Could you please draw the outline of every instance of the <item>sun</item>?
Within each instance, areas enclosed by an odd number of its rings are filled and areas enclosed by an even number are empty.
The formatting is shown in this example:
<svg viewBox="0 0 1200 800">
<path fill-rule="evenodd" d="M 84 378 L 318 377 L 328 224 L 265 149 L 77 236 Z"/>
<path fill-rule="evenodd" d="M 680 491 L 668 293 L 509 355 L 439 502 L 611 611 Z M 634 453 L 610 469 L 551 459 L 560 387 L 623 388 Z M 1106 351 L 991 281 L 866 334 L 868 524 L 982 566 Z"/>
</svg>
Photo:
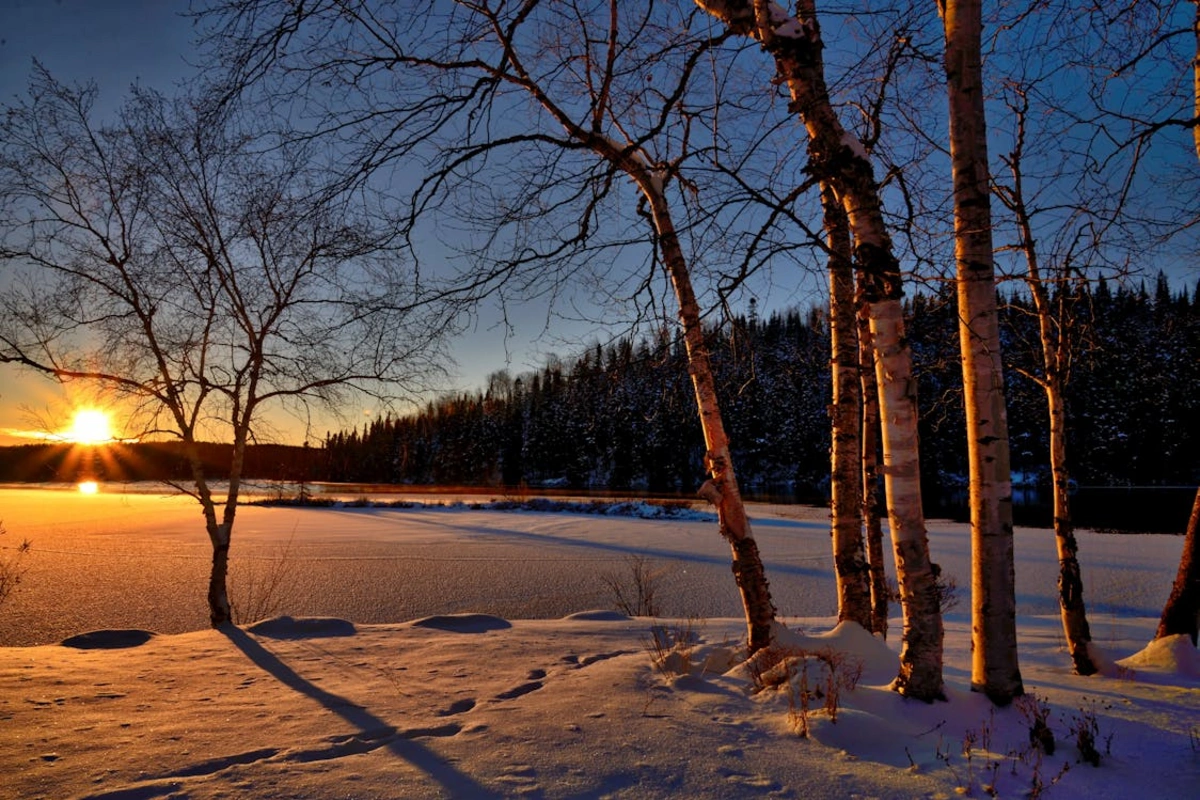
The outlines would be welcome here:
<svg viewBox="0 0 1200 800">
<path fill-rule="evenodd" d="M 70 441 L 81 444 L 99 444 L 113 441 L 113 436 L 109 416 L 106 412 L 95 409 L 81 409 L 75 413 L 71 428 L 64 434 L 64 438 Z"/>
</svg>

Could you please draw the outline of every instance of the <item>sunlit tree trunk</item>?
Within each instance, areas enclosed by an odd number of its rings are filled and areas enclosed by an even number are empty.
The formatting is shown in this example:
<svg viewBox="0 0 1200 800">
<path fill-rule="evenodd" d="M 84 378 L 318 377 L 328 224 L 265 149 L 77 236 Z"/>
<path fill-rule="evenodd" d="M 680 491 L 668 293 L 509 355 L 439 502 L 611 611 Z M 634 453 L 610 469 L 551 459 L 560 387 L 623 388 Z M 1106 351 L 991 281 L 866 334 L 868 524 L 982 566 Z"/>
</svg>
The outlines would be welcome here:
<svg viewBox="0 0 1200 800">
<path fill-rule="evenodd" d="M 1170 596 L 1164 608 L 1156 634 L 1156 638 L 1185 633 L 1189 635 L 1193 645 L 1197 645 L 1200 625 L 1200 532 L 1200 491 L 1198 488 L 1189 520 L 1179 567 Z M 1195 46 L 1193 68 L 1196 117 L 1200 121 L 1200 0 L 1193 0 L 1196 7 L 1194 22 Z M 1197 154 L 1200 159 L 1200 123 L 1193 127 Z"/>
<path fill-rule="evenodd" d="M 1193 31 L 1195 43 L 1193 65 L 1193 83 L 1195 120 L 1200 120 L 1200 0 L 1192 0 L 1194 7 Z M 1195 147 L 1198 159 L 1200 159 L 1200 123 L 1193 125 L 1192 130 Z"/>
<path fill-rule="evenodd" d="M 1005 705 L 1024 692 L 1017 658 L 1011 476 L 994 273 L 981 56 L 981 4 L 979 0 L 949 0 L 940 3 L 945 29 L 945 67 L 949 96 L 950 146 L 953 171 L 957 284 L 969 464 L 972 560 L 972 689 L 986 693 L 994 702 Z"/>
<path fill-rule="evenodd" d="M 1164 608 L 1156 634 L 1155 639 L 1173 635 L 1187 634 L 1196 646 L 1200 629 L 1200 490 L 1198 488 L 1189 520 L 1179 567 L 1170 596 Z"/>
<path fill-rule="evenodd" d="M 829 253 L 830 321 L 832 359 L 831 532 L 838 596 L 838 620 L 855 622 L 872 631 L 869 575 L 862 535 L 862 488 L 859 354 L 855 307 L 855 292 L 849 223 L 832 187 L 824 186 L 821 191 Z"/>
<path fill-rule="evenodd" d="M 707 451 L 706 461 L 711 476 L 701 489 L 701 496 L 716 506 L 721 534 L 731 544 L 732 568 L 746 615 L 748 632 L 748 652 L 752 654 L 768 646 L 771 642 L 776 610 L 772 601 L 764 568 L 740 492 L 718 402 L 699 306 L 695 297 L 685 257 L 679 243 L 661 181 L 645 167 L 627 165 L 626 169 L 634 178 L 648 200 L 658 239 L 658 245 L 677 299 L 689 368 Z"/>
<path fill-rule="evenodd" d="M 854 244 L 854 257 L 868 308 L 876 350 L 876 368 L 879 390 L 885 484 L 904 622 L 898 675 L 891 687 L 905 695 L 928 701 L 945 698 L 942 673 L 943 629 L 936 582 L 936 568 L 930 558 L 920 492 L 915 381 L 911 369 L 911 353 L 903 332 L 901 272 L 883 218 L 879 189 L 869 158 L 860 141 L 844 129 L 833 108 L 825 81 L 820 29 L 813 0 L 799 0 L 794 19 L 778 5 L 760 0 L 696 0 L 697 4 L 736 33 L 757 39 L 774 59 L 778 76 L 787 84 L 792 100 L 790 105 L 805 126 L 809 139 L 809 172 L 834 188 L 846 211 Z"/>
<path fill-rule="evenodd" d="M 888 627 L 889 595 L 883 556 L 882 522 L 879 512 L 878 482 L 879 474 L 878 455 L 880 418 L 879 413 L 878 386 L 874 370 L 874 347 L 870 332 L 870 323 L 865 305 L 859 302 L 857 317 L 859 332 L 859 351 L 862 405 L 861 443 L 862 447 L 862 515 L 866 532 L 866 542 L 869 567 L 872 616 L 871 631 L 886 638 Z"/>
</svg>

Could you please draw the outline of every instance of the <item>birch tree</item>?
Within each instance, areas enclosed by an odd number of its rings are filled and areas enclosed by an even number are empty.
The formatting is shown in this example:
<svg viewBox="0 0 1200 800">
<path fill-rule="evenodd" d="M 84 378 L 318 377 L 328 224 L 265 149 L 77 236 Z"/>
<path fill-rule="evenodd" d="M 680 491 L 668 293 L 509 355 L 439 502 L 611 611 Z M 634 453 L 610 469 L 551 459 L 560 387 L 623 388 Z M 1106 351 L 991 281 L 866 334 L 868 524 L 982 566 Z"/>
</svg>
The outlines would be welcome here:
<svg viewBox="0 0 1200 800">
<path fill-rule="evenodd" d="M 94 120 L 95 87 L 66 87 L 39 68 L 26 100 L 7 107 L 0 128 L 0 258 L 13 277 L 0 297 L 0 359 L 63 382 L 97 385 L 114 404 L 133 413 L 146 434 L 182 440 L 191 465 L 191 484 L 178 486 L 199 501 L 213 554 L 206 599 L 214 628 L 232 619 L 226 580 L 246 444 L 269 433 L 268 409 L 303 414 L 309 403 L 333 407 L 356 395 L 388 403 L 436 372 L 440 338 L 450 320 L 422 310 L 420 289 L 391 246 L 392 231 L 378 228 L 350 195 L 324 192 L 307 151 L 288 147 L 260 150 L 238 127 L 247 122 L 212 113 L 200 96 L 170 102 L 152 92 L 136 91 L 112 124 Z M 218 437 L 233 444 L 224 497 L 212 484 L 195 445 Z"/>
<path fill-rule="evenodd" d="M 730 543 L 734 575 L 746 613 L 749 650 L 755 652 L 770 644 L 775 612 L 758 548 L 744 507 L 717 398 L 698 303 L 676 210 L 680 189 L 697 190 L 683 175 L 696 108 L 682 108 L 697 72 L 722 37 L 690 37 L 684 24 L 659 22 L 655 7 L 626 12 L 615 0 L 602 4 L 468 1 L 444 5 L 415 20 L 406 10 L 385 3 L 349 2 L 332 7 L 301 7 L 271 1 L 218 4 L 223 41 L 234 42 L 244 74 L 234 80 L 242 85 L 266 68 L 258 59 L 281 59 L 278 66 L 287 71 L 288 44 L 299 31 L 327 29 L 326 47 L 295 54 L 292 73 L 302 81 L 326 80 L 362 99 L 361 114 L 331 108 L 316 127 L 355 135 L 362 169 L 372 171 L 421 145 L 431 165 L 412 193 L 410 224 L 420 226 L 422 215 L 457 204 L 447 201 L 457 191 L 475 192 L 466 208 L 484 242 L 472 259 L 480 268 L 448 292 L 470 291 L 477 297 L 513 284 L 560 285 L 562 264 L 583 254 L 593 261 L 609 244 L 628 251 L 635 244 L 625 232 L 616 243 L 598 244 L 612 214 L 605 211 L 622 179 L 632 184 L 653 246 L 653 263 L 666 273 L 674 297 L 707 453 L 708 478 L 700 493 L 717 508 L 720 534 Z M 503 163 L 506 185 L 478 179 Z M 500 209 L 493 216 L 482 194 Z M 563 229 L 570 209 L 578 215 Z"/>
<path fill-rule="evenodd" d="M 1171 220 L 1171 201 L 1158 186 L 1141 187 L 1150 165 L 1151 139 L 1161 159 L 1176 144 L 1165 141 L 1177 128 L 1188 125 L 1194 91 L 1184 97 L 1171 73 L 1172 50 L 1188 31 L 1182 25 L 1182 5 L 1147 2 L 1111 10 L 1084 9 L 1073 3 L 1052 3 L 996 22 L 1018 42 L 1057 37 L 1062 46 L 1043 52 L 1014 54 L 1007 39 L 994 45 L 998 86 L 992 90 L 1008 111 L 995 134 L 1009 146 L 1002 154 L 1003 172 L 993 175 L 993 192 L 1007 210 L 1011 242 L 999 249 L 1019 253 L 1024 263 L 1019 275 L 1030 296 L 1037 328 L 1035 368 L 1019 371 L 1043 389 L 1048 412 L 1048 439 L 1054 526 L 1059 564 L 1058 590 L 1063 629 L 1074 668 L 1081 675 L 1094 674 L 1105 660 L 1090 634 L 1084 599 L 1084 585 L 1071 513 L 1067 405 L 1072 366 L 1088 332 L 1083 326 L 1088 283 L 1100 275 L 1110 279 L 1127 277 L 1180 227 L 1180 217 Z M 1188 226 L 1194 211 L 1182 214 Z M 1196 88 L 1192 63 L 1189 80 Z"/>
<path fill-rule="evenodd" d="M 1007 180 L 995 180 L 995 195 L 1010 212 L 1017 228 L 1017 246 L 1025 258 L 1025 283 L 1032 299 L 1038 327 L 1038 346 L 1041 356 L 1041 371 L 1023 373 L 1043 389 L 1047 406 L 1053 521 L 1059 567 L 1058 590 L 1062 623 L 1074 669 L 1080 675 L 1095 674 L 1100 658 L 1093 650 L 1084 597 L 1084 587 L 1070 505 L 1066 400 L 1072 362 L 1078 346 L 1078 294 L 1075 290 L 1071 264 L 1078 258 L 1069 250 L 1052 265 L 1044 265 L 1034 221 L 1034 212 L 1027 201 L 1023 166 L 1026 141 L 1026 120 L 1029 109 L 1028 95 L 1014 85 L 1009 103 L 1015 122 L 1013 148 L 1003 159 L 1010 173 Z"/>
<path fill-rule="evenodd" d="M 867 630 L 875 631 L 869 568 L 863 542 L 863 472 L 860 461 L 863 451 L 860 364 L 851 239 L 847 216 L 832 187 L 823 187 L 822 199 L 829 251 L 830 319 L 832 382 L 832 460 L 831 501 L 833 550 L 838 591 L 838 621 L 854 621 Z"/>
<path fill-rule="evenodd" d="M 846 212 L 854 245 L 854 257 L 869 314 L 879 391 L 885 483 L 904 622 L 899 673 L 892 687 L 901 693 L 928 701 L 943 698 L 942 659 L 943 630 L 936 581 L 938 571 L 930 557 L 921 500 L 917 430 L 917 408 L 910 352 L 905 338 L 901 304 L 903 292 L 899 264 L 884 220 L 878 182 L 868 155 L 861 142 L 844 128 L 831 102 L 826 82 L 821 31 L 814 0 L 800 0 L 794 16 L 770 0 L 696 0 L 697 4 L 734 33 L 757 40 L 774 61 L 778 78 L 788 89 L 792 108 L 804 125 L 809 138 L 809 171 L 834 189 Z"/>
<path fill-rule="evenodd" d="M 869 569 L 871 604 L 872 631 L 886 638 L 888 627 L 889 593 L 883 557 L 882 519 L 879 511 L 880 499 L 878 495 L 879 471 L 878 457 L 880 421 L 878 388 L 874 370 L 874 348 L 871 336 L 869 314 L 865 304 L 856 294 L 856 321 L 858 329 L 861 406 L 861 432 L 862 512 Z"/>
<path fill-rule="evenodd" d="M 953 171 L 956 278 L 968 448 L 972 559 L 972 688 L 1004 706 L 1023 692 L 1017 654 L 1011 475 L 993 256 L 981 43 L 982 23 L 980 0 L 938 0 L 945 31 L 945 68 L 949 98 L 950 150 Z"/>
<path fill-rule="evenodd" d="M 1198 644 L 1198 632 L 1200 628 L 1200 490 L 1198 488 L 1187 527 L 1184 546 L 1175 580 L 1156 632 L 1155 639 L 1178 634 L 1188 634 L 1194 646 Z M 1192 70 L 1195 116 L 1191 124 L 1197 159 L 1200 160 L 1200 0 L 1192 0 L 1195 7 L 1193 22 L 1194 45 Z"/>
<path fill-rule="evenodd" d="M 1196 494 L 1185 534 L 1185 540 L 1176 577 L 1156 630 L 1155 638 L 1159 639 L 1174 635 L 1188 635 L 1193 645 L 1197 645 L 1200 628 L 1200 489 Z"/>
</svg>

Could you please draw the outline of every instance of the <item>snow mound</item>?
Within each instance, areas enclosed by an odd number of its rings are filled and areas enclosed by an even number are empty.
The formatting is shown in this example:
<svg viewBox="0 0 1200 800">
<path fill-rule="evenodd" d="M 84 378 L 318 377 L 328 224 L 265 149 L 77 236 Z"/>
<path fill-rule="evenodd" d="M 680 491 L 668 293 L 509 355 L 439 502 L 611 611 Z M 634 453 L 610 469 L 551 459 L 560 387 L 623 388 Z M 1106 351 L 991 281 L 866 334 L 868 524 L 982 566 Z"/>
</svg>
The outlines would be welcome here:
<svg viewBox="0 0 1200 800">
<path fill-rule="evenodd" d="M 153 632 L 140 629 L 113 629 L 92 631 L 80 634 L 62 640 L 61 645 L 67 647 L 84 650 L 100 650 L 132 648 L 144 644 L 157 635 Z"/>
<path fill-rule="evenodd" d="M 567 615 L 562 619 L 573 621 L 594 621 L 611 622 L 628 621 L 632 619 L 629 616 L 621 612 L 613 610 L 596 609 L 577 612 Z"/>
<path fill-rule="evenodd" d="M 815 653 L 824 650 L 833 651 L 862 664 L 862 681 L 867 684 L 877 684 L 888 683 L 896 676 L 898 654 L 891 650 L 883 639 L 875 636 L 856 623 L 843 621 L 828 632 L 812 635 L 779 626 L 775 629 L 774 641 L 777 647 Z"/>
<path fill-rule="evenodd" d="M 1118 666 L 1133 672 L 1136 679 L 1140 680 L 1149 675 L 1200 679 L 1200 652 L 1185 633 L 1153 640 L 1142 650 L 1117 662 Z"/>
<path fill-rule="evenodd" d="M 279 616 L 255 623 L 247 628 L 250 633 L 276 639 L 297 639 L 353 636 L 357 632 L 354 624 L 344 619 L 325 617 L 303 617 Z"/>
<path fill-rule="evenodd" d="M 511 622 L 502 618 L 485 614 L 469 614 L 436 615 L 418 619 L 411 623 L 413 627 L 460 633 L 480 633 L 511 628 Z"/>
</svg>

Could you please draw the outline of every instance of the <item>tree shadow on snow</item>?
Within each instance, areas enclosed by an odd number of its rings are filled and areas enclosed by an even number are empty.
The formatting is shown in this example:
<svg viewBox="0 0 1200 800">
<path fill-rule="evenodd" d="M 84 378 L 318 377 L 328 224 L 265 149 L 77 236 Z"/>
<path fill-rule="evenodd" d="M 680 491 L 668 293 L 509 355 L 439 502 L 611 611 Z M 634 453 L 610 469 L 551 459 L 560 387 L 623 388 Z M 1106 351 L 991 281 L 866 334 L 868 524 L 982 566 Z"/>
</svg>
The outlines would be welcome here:
<svg viewBox="0 0 1200 800">
<path fill-rule="evenodd" d="M 296 672 L 242 629 L 229 625 L 219 630 L 257 666 L 291 689 L 310 698 L 359 729 L 360 734 L 339 746 L 336 753 L 312 752 L 308 761 L 366 752 L 385 747 L 441 785 L 451 797 L 494 798 L 501 797 L 459 770 L 416 739 L 422 738 L 451 736 L 458 732 L 458 725 L 400 730 L 352 701 L 317 686 Z"/>
<path fill-rule="evenodd" d="M 466 524 L 457 524 L 446 521 L 442 527 L 467 534 L 474 541 L 511 539 L 518 542 L 583 549 L 616 554 L 642 556 L 649 558 L 698 564 L 728 567 L 730 560 L 727 556 L 713 556 L 697 553 L 646 546 L 588 540 L 543 532 L 530 532 L 495 526 L 482 526 Z M 764 566 L 770 575 L 785 575 L 799 577 L 825 577 L 831 575 L 831 569 L 820 569 L 773 561 L 769 553 L 763 556 Z"/>
</svg>

